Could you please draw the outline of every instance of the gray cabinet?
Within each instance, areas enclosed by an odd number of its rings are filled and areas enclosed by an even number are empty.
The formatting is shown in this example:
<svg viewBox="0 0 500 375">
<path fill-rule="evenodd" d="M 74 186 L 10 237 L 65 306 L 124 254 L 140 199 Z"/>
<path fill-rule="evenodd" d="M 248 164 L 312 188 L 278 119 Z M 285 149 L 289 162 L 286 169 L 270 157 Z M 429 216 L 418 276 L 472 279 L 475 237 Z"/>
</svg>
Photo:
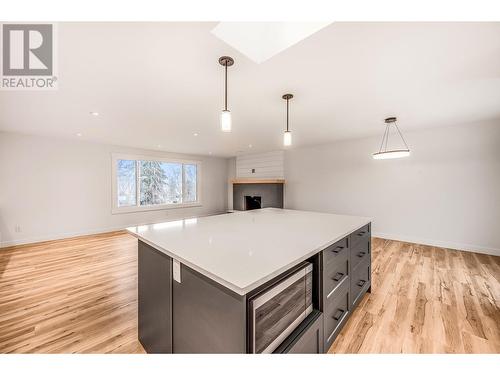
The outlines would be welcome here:
<svg viewBox="0 0 500 375">
<path fill-rule="evenodd" d="M 147 353 L 172 353 L 172 259 L 140 241 L 138 243 L 138 331 L 139 339 Z"/>
<path fill-rule="evenodd" d="M 338 259 L 342 259 L 348 255 L 349 251 L 348 242 L 348 238 L 346 237 L 339 241 L 338 241 L 324 250 L 323 253 L 323 257 L 325 268 L 327 268 L 330 264 L 338 262 Z"/>
<path fill-rule="evenodd" d="M 138 331 L 139 339 L 147 353 L 246 353 L 246 298 L 236 294 L 184 265 L 181 266 L 181 283 L 172 279 L 172 258 L 139 240 L 138 245 Z"/>
<path fill-rule="evenodd" d="M 371 223 L 354 232 L 349 236 L 350 248 L 350 274 L 351 276 L 350 305 L 351 310 L 354 309 L 361 300 L 363 295 L 368 291 L 371 290 Z"/>
<path fill-rule="evenodd" d="M 356 306 L 360 302 L 361 298 L 364 294 L 369 288 L 371 284 L 371 264 L 368 258 L 356 267 L 352 275 L 351 290 L 351 295 L 350 304 L 351 308 Z"/>
<path fill-rule="evenodd" d="M 184 265 L 181 265 L 181 282 L 173 281 L 173 308 L 172 313 L 174 326 L 173 347 L 173 353 L 246 353 L 246 297 L 240 296 Z"/>
<path fill-rule="evenodd" d="M 351 264 L 351 269 L 357 268 L 357 265 L 363 261 L 365 261 L 371 257 L 371 246 L 370 229 L 370 225 L 368 225 L 355 232 L 349 236 L 350 240 Z"/>
<path fill-rule="evenodd" d="M 343 255 L 336 258 L 336 262 L 325 267 L 324 272 L 323 282 L 325 295 L 325 303 L 330 300 L 332 296 L 342 284 L 349 284 L 349 254 L 346 250 Z"/>
<path fill-rule="evenodd" d="M 322 264 L 321 268 L 322 280 L 322 301 L 323 321 L 324 351 L 327 352 L 364 294 L 371 289 L 371 225 L 369 224 L 358 229 L 348 236 L 325 249 L 322 253 Z"/>
<path fill-rule="evenodd" d="M 333 342 L 346 321 L 350 313 L 350 256 L 349 239 L 346 237 L 327 248 L 322 252 L 322 286 L 323 302 L 324 350 L 327 351 Z"/>
<path fill-rule="evenodd" d="M 347 321 L 347 319 L 350 314 L 350 284 L 347 278 L 337 289 L 333 295 L 327 300 L 327 303 L 324 309 L 324 340 L 325 352 L 329 349 L 341 329 Z"/>
<path fill-rule="evenodd" d="M 274 353 L 283 354 L 287 353 L 292 354 L 318 354 L 323 353 L 323 316 L 321 312 L 315 310 L 302 325 L 303 329 L 295 335 L 293 335 L 284 342 Z"/>
</svg>

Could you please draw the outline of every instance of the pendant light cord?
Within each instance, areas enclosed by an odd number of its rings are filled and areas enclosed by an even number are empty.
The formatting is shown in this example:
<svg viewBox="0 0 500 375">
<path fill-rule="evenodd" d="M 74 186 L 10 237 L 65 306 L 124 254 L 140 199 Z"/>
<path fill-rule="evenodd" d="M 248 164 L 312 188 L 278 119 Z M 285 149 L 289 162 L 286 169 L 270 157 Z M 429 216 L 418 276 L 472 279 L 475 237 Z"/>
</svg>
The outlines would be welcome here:
<svg viewBox="0 0 500 375">
<path fill-rule="evenodd" d="M 403 141 L 403 143 L 404 143 L 407 150 L 409 150 L 409 148 L 400 130 L 399 129 L 398 125 L 395 122 L 395 126 L 400 136 Z"/>
<path fill-rule="evenodd" d="M 388 134 L 389 124 L 387 124 L 385 129 L 384 133 L 380 147 L 379 152 L 382 152 L 382 149 L 384 145 L 384 141 L 385 143 L 385 151 L 387 148 L 387 143 L 386 139 L 388 138 Z"/>
<path fill-rule="evenodd" d="M 286 120 L 286 130 L 288 133 L 289 129 L 289 99 L 285 100 L 287 101 L 287 105 Z"/>
<path fill-rule="evenodd" d="M 390 130 L 391 123 L 387 123 L 380 147 L 379 152 L 383 152 L 382 151 L 383 148 L 385 153 L 387 151 L 388 141 Z M 394 125 L 407 150 L 409 150 L 409 148 L 397 124 L 394 121 Z"/>
<path fill-rule="evenodd" d="M 389 123 L 387 126 L 387 133 L 386 138 L 384 151 L 386 152 L 387 151 L 389 136 L 390 138 L 390 132 L 391 126 Z"/>
<path fill-rule="evenodd" d="M 225 111 L 227 111 L 227 59 L 225 62 Z"/>
</svg>

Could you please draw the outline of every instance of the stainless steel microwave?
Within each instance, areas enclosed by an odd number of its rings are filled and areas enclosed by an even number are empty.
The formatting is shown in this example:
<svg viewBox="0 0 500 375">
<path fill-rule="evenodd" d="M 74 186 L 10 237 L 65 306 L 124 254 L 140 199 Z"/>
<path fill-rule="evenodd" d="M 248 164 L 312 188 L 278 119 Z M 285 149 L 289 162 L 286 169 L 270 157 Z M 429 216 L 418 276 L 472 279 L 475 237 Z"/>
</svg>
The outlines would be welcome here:
<svg viewBox="0 0 500 375">
<path fill-rule="evenodd" d="M 304 262 L 303 266 L 289 276 L 266 289 L 250 300 L 250 310 L 252 322 L 251 330 L 252 340 L 253 353 L 272 353 L 290 334 L 313 310 L 312 299 L 312 273 L 313 267 L 311 263 Z"/>
</svg>

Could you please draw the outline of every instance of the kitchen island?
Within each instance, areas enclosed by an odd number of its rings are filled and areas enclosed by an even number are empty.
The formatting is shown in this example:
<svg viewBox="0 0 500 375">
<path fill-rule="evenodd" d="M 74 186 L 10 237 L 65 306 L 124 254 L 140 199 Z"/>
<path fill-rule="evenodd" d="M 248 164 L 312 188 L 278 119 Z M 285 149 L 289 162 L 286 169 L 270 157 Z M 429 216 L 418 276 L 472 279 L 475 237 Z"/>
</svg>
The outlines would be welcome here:
<svg viewBox="0 0 500 375">
<path fill-rule="evenodd" d="M 272 208 L 261 209 L 133 227 L 127 229 L 139 239 L 138 251 L 139 315 L 139 339 L 148 353 L 215 353 L 290 352 L 323 352 L 327 350 L 364 293 L 370 289 L 371 260 L 370 218 Z M 255 316 L 257 300 L 270 292 L 275 285 L 287 282 L 305 269 L 309 270 L 309 276 L 302 275 L 303 284 L 295 282 L 290 290 L 290 297 L 281 297 L 281 301 L 274 301 L 273 312 L 268 307 L 267 315 L 276 315 L 260 326 Z M 279 307 L 284 311 L 297 308 L 296 296 L 309 295 L 308 308 L 303 317 L 285 329 L 280 324 Z"/>
</svg>

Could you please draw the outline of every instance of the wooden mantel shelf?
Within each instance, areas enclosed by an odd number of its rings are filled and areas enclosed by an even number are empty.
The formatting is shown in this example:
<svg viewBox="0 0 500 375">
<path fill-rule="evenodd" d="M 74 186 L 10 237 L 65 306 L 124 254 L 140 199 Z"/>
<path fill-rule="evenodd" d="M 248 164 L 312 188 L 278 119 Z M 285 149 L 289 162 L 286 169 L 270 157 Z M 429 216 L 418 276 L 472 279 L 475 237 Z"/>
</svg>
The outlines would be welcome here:
<svg viewBox="0 0 500 375">
<path fill-rule="evenodd" d="M 231 179 L 231 183 L 234 184 L 283 184 L 285 183 L 285 179 L 273 179 L 253 178 L 233 178 L 235 179 Z"/>
</svg>

